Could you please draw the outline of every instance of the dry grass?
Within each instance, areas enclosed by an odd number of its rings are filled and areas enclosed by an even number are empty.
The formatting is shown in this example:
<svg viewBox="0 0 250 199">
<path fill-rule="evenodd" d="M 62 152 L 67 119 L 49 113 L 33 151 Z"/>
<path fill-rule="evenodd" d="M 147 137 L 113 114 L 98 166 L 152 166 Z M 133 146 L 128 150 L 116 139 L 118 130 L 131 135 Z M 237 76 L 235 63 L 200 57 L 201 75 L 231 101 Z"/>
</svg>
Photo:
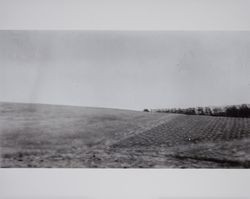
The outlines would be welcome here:
<svg viewBox="0 0 250 199">
<path fill-rule="evenodd" d="M 153 126 L 175 117 L 169 115 L 153 113 L 146 113 L 137 111 L 133 111 L 98 108 L 88 108 L 68 106 L 37 105 L 31 104 L 24 104 L 0 103 L 0 142 L 2 158 L 1 167 L 87 167 L 92 166 L 88 162 L 88 152 L 96 150 L 101 150 L 111 144 L 127 137 L 144 131 Z"/>
<path fill-rule="evenodd" d="M 4 103 L 0 103 L 0 131 L 1 167 L 63 167 L 67 168 L 72 167 L 82 167 L 136 168 L 149 168 L 153 167 L 170 168 L 250 168 L 250 119 L 236 118 L 229 118 L 205 116 L 191 116 L 172 114 L 148 113 L 133 111 L 97 108 L 89 108 L 65 106 L 39 105 Z"/>
</svg>

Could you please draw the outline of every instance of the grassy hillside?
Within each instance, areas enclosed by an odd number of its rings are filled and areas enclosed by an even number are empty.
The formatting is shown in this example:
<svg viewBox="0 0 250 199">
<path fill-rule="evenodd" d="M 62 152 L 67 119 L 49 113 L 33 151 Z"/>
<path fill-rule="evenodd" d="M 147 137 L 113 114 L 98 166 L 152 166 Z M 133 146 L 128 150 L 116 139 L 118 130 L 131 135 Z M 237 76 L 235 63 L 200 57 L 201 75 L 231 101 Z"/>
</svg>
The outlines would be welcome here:
<svg viewBox="0 0 250 199">
<path fill-rule="evenodd" d="M 250 168 L 250 118 L 233 118 L 177 114 L 155 113 L 148 113 L 135 111 L 97 108 L 28 104 L 0 103 L 0 137 L 1 167 L 81 167 L 136 168 L 140 167 L 149 168 L 153 167 L 196 168 Z"/>
<path fill-rule="evenodd" d="M 97 150 L 101 150 L 107 146 L 128 137 L 144 131 L 149 128 L 176 117 L 173 115 L 169 115 L 153 113 L 147 113 L 136 111 L 121 110 L 100 108 L 91 108 L 68 106 L 63 106 L 31 104 L 0 103 L 0 142 L 2 158 L 1 167 L 87 167 L 91 166 L 90 159 L 85 157 L 90 151 Z"/>
</svg>

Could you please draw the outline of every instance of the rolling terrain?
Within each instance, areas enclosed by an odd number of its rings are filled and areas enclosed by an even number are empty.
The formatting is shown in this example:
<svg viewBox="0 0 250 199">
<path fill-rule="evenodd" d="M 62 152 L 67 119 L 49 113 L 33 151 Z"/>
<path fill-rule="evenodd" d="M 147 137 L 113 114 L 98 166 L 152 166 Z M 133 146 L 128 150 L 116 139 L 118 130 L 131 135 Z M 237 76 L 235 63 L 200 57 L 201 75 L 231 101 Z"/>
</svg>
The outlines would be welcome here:
<svg viewBox="0 0 250 199">
<path fill-rule="evenodd" d="M 10 168 L 22 167 L 83 168 L 197 168 L 250 168 L 250 118 L 235 118 L 159 113 L 149 113 L 136 111 L 100 108 L 95 108 L 33 104 L 11 103 L 0 103 L 0 166 Z"/>
</svg>

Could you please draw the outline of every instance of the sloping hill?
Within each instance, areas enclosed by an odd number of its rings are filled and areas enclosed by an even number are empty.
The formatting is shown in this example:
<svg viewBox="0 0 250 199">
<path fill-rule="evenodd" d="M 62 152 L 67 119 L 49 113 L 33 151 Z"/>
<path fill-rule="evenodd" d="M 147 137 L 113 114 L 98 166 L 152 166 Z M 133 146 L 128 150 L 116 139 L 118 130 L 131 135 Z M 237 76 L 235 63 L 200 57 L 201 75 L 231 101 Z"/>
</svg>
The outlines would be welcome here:
<svg viewBox="0 0 250 199">
<path fill-rule="evenodd" d="M 99 108 L 29 104 L 0 103 L 0 131 L 1 167 L 64 167 L 68 168 L 77 167 L 81 168 L 86 167 L 91 168 L 95 167 L 118 168 L 150 168 L 155 167 L 168 168 L 172 167 L 177 168 L 250 168 L 250 118 L 234 118 L 176 114 L 156 113 L 148 113 L 135 111 Z"/>
<path fill-rule="evenodd" d="M 91 167 L 91 161 L 87 154 L 95 150 L 101 151 L 106 147 L 111 144 L 144 131 L 176 117 L 175 115 L 171 115 L 114 109 L 65 106 L 46 105 L 38 104 L 6 103 L 0 103 L 0 138 L 1 154 L 2 158 L 1 163 L 1 167 Z"/>
</svg>

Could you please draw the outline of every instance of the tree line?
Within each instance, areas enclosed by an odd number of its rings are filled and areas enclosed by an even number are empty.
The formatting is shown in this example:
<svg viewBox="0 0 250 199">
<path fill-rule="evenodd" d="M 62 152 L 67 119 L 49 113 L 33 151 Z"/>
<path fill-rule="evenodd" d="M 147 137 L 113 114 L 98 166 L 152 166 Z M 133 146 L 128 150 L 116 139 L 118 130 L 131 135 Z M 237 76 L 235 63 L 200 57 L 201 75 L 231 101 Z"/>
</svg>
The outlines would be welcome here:
<svg viewBox="0 0 250 199">
<path fill-rule="evenodd" d="M 236 105 L 221 107 L 205 107 L 185 108 L 181 108 L 161 109 L 154 109 L 148 110 L 150 109 L 144 109 L 144 112 L 150 112 L 169 113 L 176 113 L 190 115 L 204 115 L 215 116 L 234 117 L 242 117 L 246 118 L 250 117 L 250 106 L 246 104 L 241 104 L 243 105 Z"/>
</svg>

